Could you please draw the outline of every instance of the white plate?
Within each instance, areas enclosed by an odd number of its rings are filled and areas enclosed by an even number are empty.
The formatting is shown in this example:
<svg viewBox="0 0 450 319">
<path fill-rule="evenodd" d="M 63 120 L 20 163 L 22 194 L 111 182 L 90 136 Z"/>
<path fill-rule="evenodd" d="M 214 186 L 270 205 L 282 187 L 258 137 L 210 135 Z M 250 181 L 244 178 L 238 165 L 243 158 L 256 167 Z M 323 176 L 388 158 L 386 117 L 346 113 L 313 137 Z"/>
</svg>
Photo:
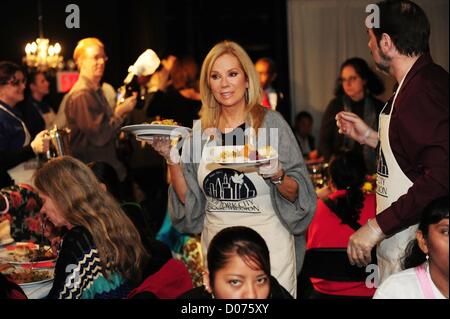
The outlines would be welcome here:
<svg viewBox="0 0 450 319">
<path fill-rule="evenodd" d="M 7 238 L 0 241 L 0 246 L 5 246 L 10 244 L 14 242 L 14 240 L 11 236 L 11 238 Z"/>
<path fill-rule="evenodd" d="M 218 161 L 214 161 L 214 163 L 219 164 L 223 166 L 230 166 L 243 167 L 256 166 L 265 164 L 269 163 L 271 159 L 276 159 L 276 157 L 267 159 L 259 160 L 251 160 L 239 162 L 238 161 L 234 162 L 228 162 Z"/>
<path fill-rule="evenodd" d="M 241 167 L 256 166 L 266 164 L 272 160 L 278 158 L 278 154 L 274 149 L 270 148 L 270 154 L 266 157 L 259 159 L 255 160 L 251 160 L 243 156 L 229 157 L 224 160 L 221 156 L 222 152 L 230 152 L 234 151 L 238 153 L 238 154 L 242 154 L 244 146 L 240 145 L 241 146 L 224 146 L 208 147 L 205 153 L 206 155 L 205 161 L 211 162 L 225 166 L 237 166 Z"/>
<path fill-rule="evenodd" d="M 190 134 L 191 130 L 190 128 L 181 126 L 164 125 L 146 124 L 139 124 L 135 125 L 131 125 L 125 126 L 121 128 L 122 131 L 132 133 L 139 136 L 143 139 L 150 136 L 159 135 L 171 136 L 175 137 L 180 136 L 184 137 Z"/>
<path fill-rule="evenodd" d="M 23 288 L 32 287 L 36 285 L 42 284 L 48 282 L 52 281 L 55 279 L 53 277 L 43 280 L 35 282 L 19 284 L 19 286 Z"/>
<path fill-rule="evenodd" d="M 47 278 L 40 280 L 31 282 L 21 283 L 17 283 L 20 287 L 24 288 L 32 286 L 37 285 L 51 281 L 54 279 L 54 268 L 48 268 L 44 269 L 32 269 L 31 271 L 35 273 L 44 273 L 48 274 Z M 24 272 L 28 270 L 21 268 L 12 268 L 3 272 L 3 274 L 7 275 L 13 272 L 14 272 L 18 273 L 23 271 Z"/>
</svg>

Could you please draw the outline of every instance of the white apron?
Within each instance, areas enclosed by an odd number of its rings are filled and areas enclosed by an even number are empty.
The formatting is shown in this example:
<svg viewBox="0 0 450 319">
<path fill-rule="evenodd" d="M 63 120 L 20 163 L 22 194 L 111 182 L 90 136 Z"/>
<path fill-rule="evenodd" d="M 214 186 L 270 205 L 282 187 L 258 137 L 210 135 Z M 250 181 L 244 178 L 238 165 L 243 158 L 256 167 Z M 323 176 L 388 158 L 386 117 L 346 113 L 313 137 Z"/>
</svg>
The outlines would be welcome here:
<svg viewBox="0 0 450 319">
<path fill-rule="evenodd" d="M 294 238 L 281 223 L 272 205 L 270 195 L 270 188 L 258 173 L 256 167 L 234 167 L 224 166 L 214 163 L 205 162 L 205 153 L 208 146 L 205 145 L 198 172 L 198 181 L 206 197 L 206 215 L 201 240 L 206 263 L 206 252 L 212 238 L 222 229 L 233 226 L 245 226 L 254 229 L 265 239 L 270 253 L 271 273 L 287 291 L 296 297 L 296 264 Z"/>
<path fill-rule="evenodd" d="M 389 142 L 389 129 L 391 117 L 395 101 L 403 83 L 403 79 L 398 88 L 394 97 L 389 114 L 382 114 L 388 103 L 385 105 L 379 117 L 379 129 L 380 147 L 377 171 L 377 194 L 376 198 L 377 206 L 377 215 L 389 207 L 393 202 L 397 201 L 399 197 L 407 193 L 408 189 L 413 185 L 412 181 L 406 176 L 400 167 L 395 158 Z M 380 242 L 377 248 L 377 254 L 380 279 L 379 285 L 390 275 L 402 270 L 401 263 L 408 243 L 415 238 L 415 234 L 418 225 L 414 225 Z"/>
<path fill-rule="evenodd" d="M 15 184 L 24 183 L 31 185 L 33 185 L 33 175 L 38 166 L 38 161 L 36 157 L 25 162 L 21 163 L 7 171 L 8 173 L 13 180 Z M 24 122 L 13 113 L 0 104 L 0 109 L 4 111 L 13 117 L 20 122 L 23 128 L 25 135 L 25 140 L 22 146 L 24 147 L 28 145 L 31 141 L 31 137 L 29 132 Z"/>
</svg>

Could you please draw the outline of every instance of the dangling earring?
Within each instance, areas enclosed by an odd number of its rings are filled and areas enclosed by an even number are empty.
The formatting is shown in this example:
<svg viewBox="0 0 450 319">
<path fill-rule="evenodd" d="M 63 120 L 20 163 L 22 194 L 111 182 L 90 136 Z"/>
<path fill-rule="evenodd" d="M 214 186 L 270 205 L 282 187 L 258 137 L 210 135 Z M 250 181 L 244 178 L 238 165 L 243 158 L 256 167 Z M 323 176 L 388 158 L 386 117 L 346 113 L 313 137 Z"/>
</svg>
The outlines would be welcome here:
<svg viewBox="0 0 450 319">
<path fill-rule="evenodd" d="M 249 102 L 249 95 L 248 88 L 246 88 L 244 96 L 245 102 L 247 106 Z"/>
</svg>

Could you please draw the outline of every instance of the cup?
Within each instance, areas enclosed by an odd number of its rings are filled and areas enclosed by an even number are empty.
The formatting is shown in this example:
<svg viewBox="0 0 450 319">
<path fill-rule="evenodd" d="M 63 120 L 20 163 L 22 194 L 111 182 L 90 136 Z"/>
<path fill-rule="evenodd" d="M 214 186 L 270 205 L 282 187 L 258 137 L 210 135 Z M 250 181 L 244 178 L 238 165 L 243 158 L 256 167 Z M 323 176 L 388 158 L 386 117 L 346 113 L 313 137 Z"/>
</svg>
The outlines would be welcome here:
<svg viewBox="0 0 450 319">
<path fill-rule="evenodd" d="M 48 137 L 47 137 L 50 141 L 50 145 L 49 149 L 46 154 L 46 159 L 48 160 L 52 158 L 60 157 L 66 155 L 71 155 L 71 152 L 69 144 L 70 133 L 70 129 L 66 128 L 62 129 L 58 129 L 55 125 L 54 129 L 48 130 Z"/>
</svg>

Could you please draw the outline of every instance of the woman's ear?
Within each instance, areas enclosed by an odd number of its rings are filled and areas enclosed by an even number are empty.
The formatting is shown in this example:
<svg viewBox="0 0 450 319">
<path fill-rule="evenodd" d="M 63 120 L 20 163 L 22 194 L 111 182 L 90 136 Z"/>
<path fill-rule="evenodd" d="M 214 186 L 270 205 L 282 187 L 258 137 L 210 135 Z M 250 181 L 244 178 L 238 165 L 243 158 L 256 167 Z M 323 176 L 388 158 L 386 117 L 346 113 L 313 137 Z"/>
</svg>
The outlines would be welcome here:
<svg viewBox="0 0 450 319">
<path fill-rule="evenodd" d="M 203 285 L 204 285 L 207 292 L 212 294 L 212 289 L 210 283 L 209 275 L 209 271 L 207 270 L 203 272 Z"/>
<path fill-rule="evenodd" d="M 424 236 L 422 231 L 418 230 L 416 232 L 416 238 L 418 242 L 419 247 L 427 256 L 428 254 L 428 248 L 426 239 Z"/>
</svg>

